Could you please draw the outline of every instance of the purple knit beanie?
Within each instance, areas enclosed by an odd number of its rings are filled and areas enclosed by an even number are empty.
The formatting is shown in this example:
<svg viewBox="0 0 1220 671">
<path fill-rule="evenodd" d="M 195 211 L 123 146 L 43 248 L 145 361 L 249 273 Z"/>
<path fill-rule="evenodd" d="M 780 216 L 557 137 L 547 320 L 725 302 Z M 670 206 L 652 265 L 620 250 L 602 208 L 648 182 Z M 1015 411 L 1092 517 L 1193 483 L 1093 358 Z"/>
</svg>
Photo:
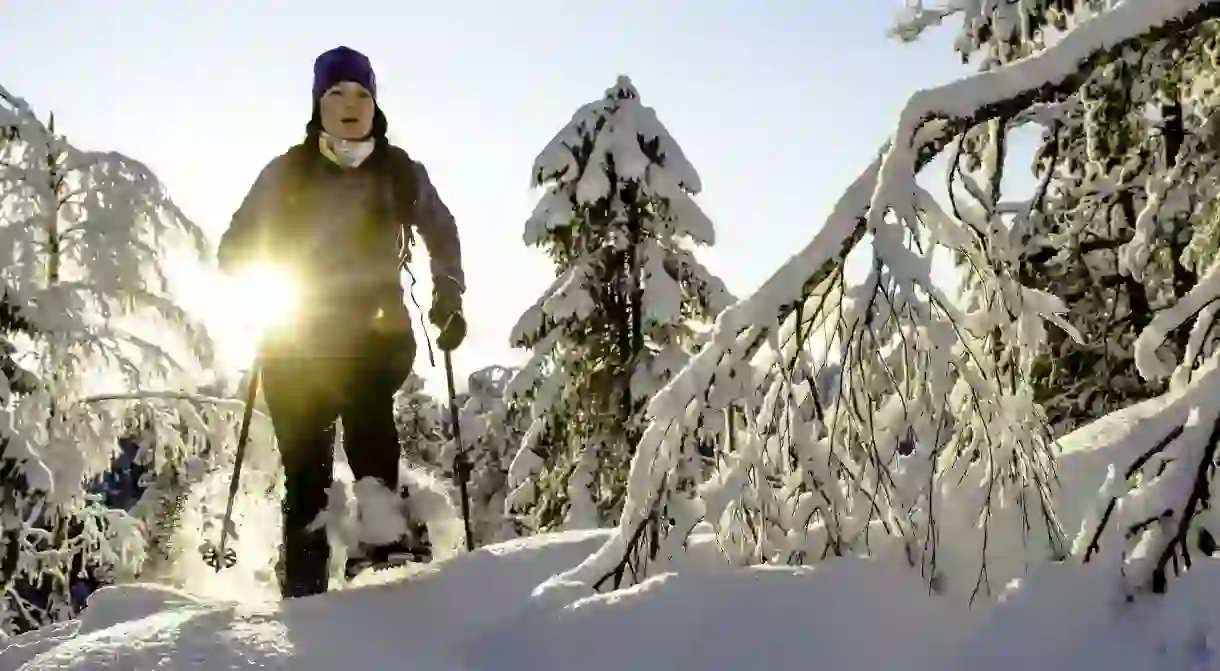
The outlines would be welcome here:
<svg viewBox="0 0 1220 671">
<path fill-rule="evenodd" d="M 314 65 L 313 98 L 315 102 L 321 99 L 327 90 L 339 82 L 348 81 L 357 83 L 369 91 L 375 100 L 377 94 L 375 74 L 368 58 L 359 52 L 345 46 L 339 46 L 320 55 L 316 60 Z"/>
</svg>

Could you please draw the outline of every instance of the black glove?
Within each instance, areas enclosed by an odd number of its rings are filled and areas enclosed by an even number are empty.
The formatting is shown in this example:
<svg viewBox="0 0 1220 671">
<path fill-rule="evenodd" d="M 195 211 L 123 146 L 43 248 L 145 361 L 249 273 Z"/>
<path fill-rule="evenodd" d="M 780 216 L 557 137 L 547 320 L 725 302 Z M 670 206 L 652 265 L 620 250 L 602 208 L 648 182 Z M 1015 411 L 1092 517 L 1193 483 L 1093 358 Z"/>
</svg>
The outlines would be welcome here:
<svg viewBox="0 0 1220 671">
<path fill-rule="evenodd" d="M 433 302 L 429 312 L 429 318 L 432 324 L 440 328 L 441 332 L 436 341 L 438 348 L 444 351 L 452 351 L 460 346 L 466 335 L 467 325 L 463 315 L 460 295 L 434 292 Z"/>
<path fill-rule="evenodd" d="M 457 349 L 464 340 L 467 330 L 467 326 L 463 316 L 460 312 L 454 312 L 450 317 L 437 339 L 437 346 L 443 351 L 451 351 Z"/>
</svg>

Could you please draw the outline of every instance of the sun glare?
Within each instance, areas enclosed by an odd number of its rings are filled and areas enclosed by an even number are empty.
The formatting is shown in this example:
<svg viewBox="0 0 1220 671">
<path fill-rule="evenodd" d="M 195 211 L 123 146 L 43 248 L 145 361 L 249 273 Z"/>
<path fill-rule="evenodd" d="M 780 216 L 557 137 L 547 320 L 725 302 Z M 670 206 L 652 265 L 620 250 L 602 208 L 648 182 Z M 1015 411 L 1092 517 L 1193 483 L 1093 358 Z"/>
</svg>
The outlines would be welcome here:
<svg viewBox="0 0 1220 671">
<path fill-rule="evenodd" d="M 290 276 L 271 266 L 262 265 L 253 267 L 233 277 L 223 275 L 212 269 L 200 269 L 178 278 L 181 284 L 184 302 L 203 319 L 217 346 L 218 364 L 230 373 L 248 369 L 251 364 L 262 336 L 270 329 L 285 323 L 296 314 L 300 299 L 298 291 Z"/>
<path fill-rule="evenodd" d="M 257 338 L 266 330 L 283 324 L 291 318 L 298 308 L 298 297 L 295 285 L 287 275 L 270 266 L 257 266 L 234 278 L 229 279 L 229 290 L 234 299 L 234 304 L 241 312 L 239 317 L 248 329 L 252 329 Z"/>
</svg>

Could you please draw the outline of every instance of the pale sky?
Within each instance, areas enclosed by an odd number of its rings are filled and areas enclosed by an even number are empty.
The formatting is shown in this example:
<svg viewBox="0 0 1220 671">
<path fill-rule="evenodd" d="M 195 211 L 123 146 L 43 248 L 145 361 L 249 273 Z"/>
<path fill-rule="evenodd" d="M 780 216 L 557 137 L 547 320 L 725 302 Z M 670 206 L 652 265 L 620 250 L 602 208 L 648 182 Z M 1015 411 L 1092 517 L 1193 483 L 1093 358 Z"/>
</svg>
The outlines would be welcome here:
<svg viewBox="0 0 1220 671">
<path fill-rule="evenodd" d="M 58 129 L 81 148 L 118 150 L 149 164 L 187 213 L 217 240 L 261 166 L 299 140 L 309 115 L 312 61 L 323 50 L 342 44 L 364 51 L 373 61 L 392 139 L 425 164 L 461 230 L 468 285 L 466 308 L 472 332 L 454 358 L 460 375 L 491 363 L 520 363 L 526 353 L 509 348 L 508 333 L 520 314 L 534 302 L 554 275 L 542 252 L 522 243 L 523 225 L 539 195 L 528 187 L 530 167 L 538 152 L 580 105 L 600 97 L 620 73 L 628 75 L 699 171 L 705 188 L 697 200 L 717 225 L 719 243 L 703 257 L 739 297 L 748 294 L 812 237 L 845 187 L 874 156 L 911 92 L 964 75 L 944 28 L 911 46 L 887 39 L 885 32 L 902 0 L 621 0 L 611 3 L 542 0 L 350 1 L 126 0 L 122 2 L 0 0 L 0 84 L 32 104 L 42 117 L 54 110 Z M 441 369 L 429 370 L 423 348 L 416 367 L 435 392 L 443 389 Z"/>
</svg>

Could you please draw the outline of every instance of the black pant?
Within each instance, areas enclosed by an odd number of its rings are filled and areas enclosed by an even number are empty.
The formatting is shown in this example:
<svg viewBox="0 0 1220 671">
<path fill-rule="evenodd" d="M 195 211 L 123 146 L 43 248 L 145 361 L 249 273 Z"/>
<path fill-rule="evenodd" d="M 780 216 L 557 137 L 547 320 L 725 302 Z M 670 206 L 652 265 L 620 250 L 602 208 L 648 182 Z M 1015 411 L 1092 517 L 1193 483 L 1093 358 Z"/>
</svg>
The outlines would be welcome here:
<svg viewBox="0 0 1220 671">
<path fill-rule="evenodd" d="M 282 595 L 289 598 L 326 592 L 329 557 L 329 548 L 324 528 L 305 530 L 327 505 L 332 476 L 335 420 L 342 419 L 345 451 L 356 482 L 369 475 L 378 478 L 393 491 L 398 491 L 398 470 L 401 451 L 393 411 L 393 396 L 411 372 L 416 348 L 411 335 L 368 334 L 348 334 L 350 344 L 341 348 L 323 348 L 306 357 L 308 346 L 265 349 L 262 373 L 264 395 L 277 438 L 286 477 L 283 505 Z"/>
</svg>

